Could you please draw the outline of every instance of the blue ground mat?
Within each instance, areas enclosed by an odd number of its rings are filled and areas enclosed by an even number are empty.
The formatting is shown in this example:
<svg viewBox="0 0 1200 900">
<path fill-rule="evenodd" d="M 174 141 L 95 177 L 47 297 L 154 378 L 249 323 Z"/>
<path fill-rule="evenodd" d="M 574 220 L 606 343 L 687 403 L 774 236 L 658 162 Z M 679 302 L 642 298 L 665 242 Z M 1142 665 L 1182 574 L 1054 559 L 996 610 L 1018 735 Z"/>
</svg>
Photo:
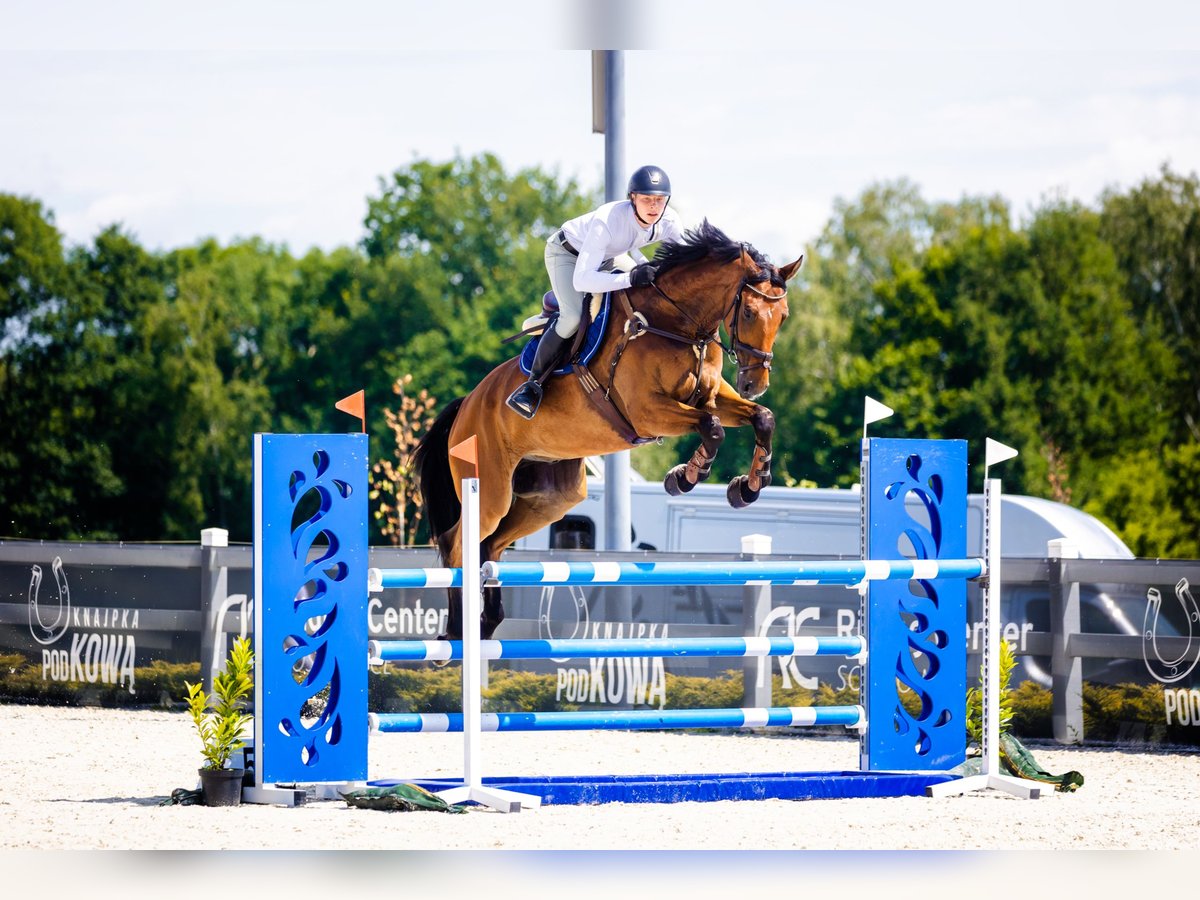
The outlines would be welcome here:
<svg viewBox="0 0 1200 900">
<path fill-rule="evenodd" d="M 760 773 L 605 776 L 495 777 L 482 779 L 485 786 L 540 796 L 544 805 L 571 805 L 612 803 L 669 803 L 693 801 L 704 802 L 728 800 L 875 798 L 925 795 L 927 787 L 951 780 L 957 776 L 947 773 L 900 773 L 845 771 L 800 773 Z M 449 779 L 386 779 L 369 782 L 371 787 L 386 787 L 402 783 L 416 784 L 432 793 L 460 785 L 462 781 Z"/>
</svg>

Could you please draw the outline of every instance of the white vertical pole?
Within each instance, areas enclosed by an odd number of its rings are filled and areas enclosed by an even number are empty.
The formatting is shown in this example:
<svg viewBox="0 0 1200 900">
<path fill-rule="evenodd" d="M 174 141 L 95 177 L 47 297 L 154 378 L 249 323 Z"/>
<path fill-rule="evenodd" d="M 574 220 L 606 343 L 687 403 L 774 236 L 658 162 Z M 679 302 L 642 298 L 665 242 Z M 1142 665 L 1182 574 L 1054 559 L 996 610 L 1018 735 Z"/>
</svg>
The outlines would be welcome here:
<svg viewBox="0 0 1200 900">
<path fill-rule="evenodd" d="M 253 751 L 255 755 L 254 774 L 254 785 L 258 788 L 264 788 L 263 776 L 264 720 L 264 657 L 262 639 L 264 631 L 263 616 L 265 580 L 263 547 L 265 536 L 264 509 L 263 434 L 256 432 L 253 436 L 253 539 L 252 556 L 253 560 L 252 585 L 253 597 L 254 671 L 253 675 L 254 707 L 253 725 L 254 735 Z"/>
<path fill-rule="evenodd" d="M 479 482 L 477 478 L 462 479 L 461 545 L 462 549 L 462 621 L 463 625 L 462 694 L 464 746 L 464 777 L 468 787 L 482 784 L 481 749 L 481 717 L 482 713 L 480 643 L 481 593 L 479 519 Z"/>
<path fill-rule="evenodd" d="M 541 797 L 483 786 L 482 753 L 482 671 L 480 627 L 482 596 L 482 580 L 480 558 L 480 511 L 479 479 L 468 478 L 461 481 L 462 506 L 460 522 L 460 534 L 462 549 L 462 701 L 464 756 L 464 785 L 437 792 L 439 797 L 452 804 L 468 801 L 478 802 L 503 812 L 518 812 L 523 808 L 540 807 Z"/>
<path fill-rule="evenodd" d="M 999 479 L 985 479 L 984 506 L 984 543 L 987 567 L 987 582 L 982 592 L 984 631 L 984 650 L 982 660 L 983 687 L 982 706 L 982 735 L 983 775 L 999 774 L 999 671 L 1000 665 L 999 642 L 1001 635 L 999 615 L 1001 579 L 1000 563 L 1001 504 Z"/>
</svg>

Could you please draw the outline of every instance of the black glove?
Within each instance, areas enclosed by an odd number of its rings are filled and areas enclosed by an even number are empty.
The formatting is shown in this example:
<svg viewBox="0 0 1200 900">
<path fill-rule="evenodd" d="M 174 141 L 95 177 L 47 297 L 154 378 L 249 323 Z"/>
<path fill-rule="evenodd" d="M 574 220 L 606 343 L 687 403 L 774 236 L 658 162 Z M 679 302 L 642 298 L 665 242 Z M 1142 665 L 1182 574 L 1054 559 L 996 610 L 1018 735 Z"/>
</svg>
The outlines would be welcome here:
<svg viewBox="0 0 1200 900">
<path fill-rule="evenodd" d="M 633 268 L 630 273 L 630 282 L 632 287 L 638 287 L 647 286 L 652 284 L 656 275 L 656 267 L 651 263 L 647 262 L 638 265 Z"/>
</svg>

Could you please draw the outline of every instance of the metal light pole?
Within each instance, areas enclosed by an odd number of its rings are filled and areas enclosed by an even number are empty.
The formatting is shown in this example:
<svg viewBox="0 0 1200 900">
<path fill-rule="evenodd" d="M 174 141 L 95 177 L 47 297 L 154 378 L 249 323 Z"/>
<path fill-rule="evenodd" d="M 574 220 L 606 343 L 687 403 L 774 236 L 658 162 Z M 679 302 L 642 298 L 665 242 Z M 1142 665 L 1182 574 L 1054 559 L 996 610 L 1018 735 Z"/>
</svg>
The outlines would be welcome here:
<svg viewBox="0 0 1200 900">
<path fill-rule="evenodd" d="M 605 136 L 605 190 L 606 202 L 624 199 L 625 180 L 624 141 L 624 76 L 623 53 L 619 50 L 592 51 L 593 77 L 593 131 L 603 132 Z M 605 500 L 605 548 L 609 551 L 627 551 L 631 549 L 630 451 L 626 450 L 606 455 L 604 464 Z M 629 587 L 616 586 L 607 589 L 606 616 L 611 621 L 632 621 L 632 593 Z M 602 97 L 598 96 L 602 85 Z"/>
<path fill-rule="evenodd" d="M 605 190 L 606 202 L 624 199 L 626 172 L 624 156 L 624 75 L 623 52 L 619 50 L 593 51 L 593 69 L 594 89 L 603 84 L 603 120 L 597 123 L 594 109 L 593 131 L 601 130 L 605 136 Z M 631 550 L 630 451 L 622 451 L 605 456 L 605 549 L 626 551 Z"/>
</svg>

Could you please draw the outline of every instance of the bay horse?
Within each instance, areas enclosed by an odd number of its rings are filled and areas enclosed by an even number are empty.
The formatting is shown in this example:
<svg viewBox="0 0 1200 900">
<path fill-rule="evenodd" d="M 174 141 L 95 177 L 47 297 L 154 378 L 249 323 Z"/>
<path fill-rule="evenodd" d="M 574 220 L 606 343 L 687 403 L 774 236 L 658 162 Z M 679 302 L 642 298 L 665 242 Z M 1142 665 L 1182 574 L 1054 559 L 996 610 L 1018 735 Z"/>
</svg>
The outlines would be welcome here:
<svg viewBox="0 0 1200 900">
<path fill-rule="evenodd" d="M 749 244 L 735 242 L 706 220 L 678 241 L 662 243 L 654 259 L 658 271 L 653 285 L 613 292 L 605 336 L 588 365 L 575 364 L 575 377 L 560 375 L 547 381 L 538 415 L 528 421 L 505 406 L 505 399 L 525 378 L 515 357 L 494 368 L 470 393 L 447 404 L 420 441 L 412 456 L 425 517 L 444 567 L 461 567 L 461 479 L 472 476 L 467 463 L 447 451 L 474 435 L 477 439 L 480 498 L 480 563 L 496 559 L 516 541 L 557 520 L 586 497 L 585 457 L 621 451 L 648 440 L 697 432 L 702 442 L 688 462 L 670 469 L 663 486 L 673 496 L 686 492 L 707 477 L 727 427 L 752 426 L 756 445 L 747 474 L 732 479 L 726 492 L 732 507 L 745 507 L 771 480 L 771 450 L 775 419 L 769 409 L 753 401 L 767 390 L 775 336 L 788 314 L 786 283 L 802 265 L 803 256 L 778 269 Z M 505 616 L 498 586 L 485 587 L 480 636 L 489 639 Z M 446 639 L 462 639 L 461 589 L 450 588 Z M 733 387 L 722 376 L 723 352 L 737 359 L 738 371 Z M 731 342 L 726 347 L 719 336 L 723 324 Z"/>
</svg>

